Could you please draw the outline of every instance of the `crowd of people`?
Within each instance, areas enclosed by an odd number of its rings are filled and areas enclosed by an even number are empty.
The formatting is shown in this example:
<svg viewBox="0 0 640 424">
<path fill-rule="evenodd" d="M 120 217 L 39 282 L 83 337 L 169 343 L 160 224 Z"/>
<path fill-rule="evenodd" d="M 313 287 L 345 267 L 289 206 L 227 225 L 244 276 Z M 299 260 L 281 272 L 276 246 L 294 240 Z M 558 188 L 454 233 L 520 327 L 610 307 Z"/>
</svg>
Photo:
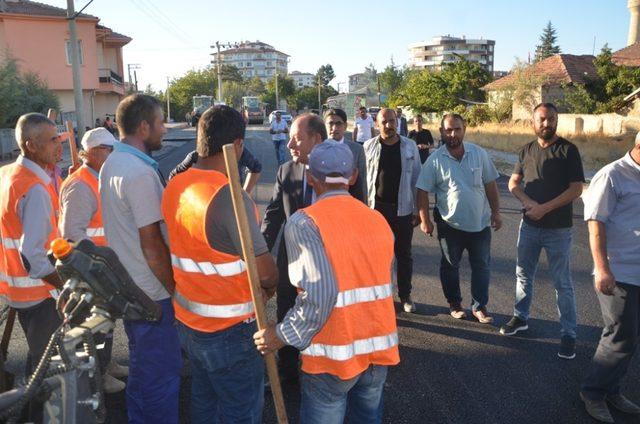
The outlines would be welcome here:
<svg viewBox="0 0 640 424">
<path fill-rule="evenodd" d="M 48 244 L 58 235 L 76 241 L 87 238 L 113 249 L 134 281 L 163 310 L 160 322 L 124 321 L 129 347 L 129 368 L 110 361 L 111 335 L 98 359 L 110 391 L 123 390 L 125 375 L 128 420 L 132 423 L 177 423 L 181 371 L 185 355 L 191 370 L 190 422 L 262 422 L 264 395 L 264 355 L 277 352 L 278 368 L 283 384 L 301 388 L 300 420 L 304 423 L 380 423 L 382 418 L 383 393 L 388 367 L 401 363 L 393 297 L 392 266 L 395 261 L 397 295 L 406 314 L 417 311 L 411 295 L 413 270 L 412 243 L 414 228 L 431 237 L 435 230 L 441 250 L 440 279 L 452 319 L 466 318 L 458 273 L 463 252 L 467 250 L 471 269 L 470 313 L 484 325 L 493 322 L 489 304 L 492 232 L 502 227 L 496 169 L 485 150 L 465 140 L 465 120 L 458 114 L 444 114 L 440 127 L 441 146 L 435 150 L 432 136 L 418 117 L 415 130 L 409 133 L 406 119 L 394 109 L 380 109 L 375 126 L 363 107 L 358 112 L 353 141 L 346 140 L 347 116 L 343 109 L 328 109 L 323 116 L 302 113 L 289 125 L 277 116 L 270 128 L 279 166 L 271 199 L 262 218 L 250 194 L 262 167 L 243 146 L 246 124 L 238 111 L 225 105 L 210 107 L 199 119 L 196 148 L 165 180 L 150 152 L 160 149 L 165 129 L 161 104 L 154 97 L 138 94 L 126 97 L 116 111 L 120 142 L 104 127 L 88 131 L 81 141 L 83 164 L 63 181 L 51 172 L 60 158 L 60 139 L 54 123 L 36 112 L 21 116 L 15 132 L 21 154 L 15 163 L 0 168 L 0 294 L 15 308 L 28 343 L 27 373 L 43 352 L 51 333 L 61 324 L 53 301 L 63 284 L 47 257 Z M 589 373 L 579 393 L 589 414 L 602 422 L 613 422 L 608 406 L 637 415 L 640 409 L 619 391 L 636 346 L 640 321 L 640 136 L 632 149 L 622 158 L 599 170 L 583 198 L 595 267 L 594 276 L 605 327 Z M 556 134 L 558 112 L 553 104 L 543 103 L 533 109 L 534 140 L 522 148 L 509 182 L 509 191 L 521 202 L 523 215 L 518 234 L 514 314 L 499 330 L 506 337 L 527 330 L 539 255 L 545 249 L 555 284 L 560 325 L 559 358 L 575 358 L 576 310 L 570 267 L 573 217 L 572 202 L 582 194 L 585 179 L 578 147 Z M 277 322 L 259 330 L 256 326 L 247 270 L 222 151 L 229 144 L 247 170 L 243 196 L 263 298 L 277 297 Z M 284 145 L 293 159 L 285 160 Z"/>
</svg>

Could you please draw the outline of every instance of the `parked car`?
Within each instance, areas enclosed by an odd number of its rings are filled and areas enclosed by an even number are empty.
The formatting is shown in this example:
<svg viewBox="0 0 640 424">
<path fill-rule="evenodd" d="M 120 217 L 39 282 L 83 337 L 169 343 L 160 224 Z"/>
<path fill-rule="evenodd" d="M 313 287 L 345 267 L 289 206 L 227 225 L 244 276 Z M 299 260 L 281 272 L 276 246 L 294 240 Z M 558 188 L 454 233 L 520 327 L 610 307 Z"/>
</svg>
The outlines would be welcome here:
<svg viewBox="0 0 640 424">
<path fill-rule="evenodd" d="M 376 119 L 377 115 L 380 110 L 380 107 L 369 107 L 368 110 L 369 115 L 370 115 L 375 123 Z"/>
<path fill-rule="evenodd" d="M 285 111 L 281 110 L 275 110 L 270 113 L 268 119 L 270 125 L 275 118 L 276 113 L 278 112 L 281 114 L 281 118 L 286 121 L 288 125 L 290 125 L 292 120 L 292 118 L 291 114 Z"/>
</svg>

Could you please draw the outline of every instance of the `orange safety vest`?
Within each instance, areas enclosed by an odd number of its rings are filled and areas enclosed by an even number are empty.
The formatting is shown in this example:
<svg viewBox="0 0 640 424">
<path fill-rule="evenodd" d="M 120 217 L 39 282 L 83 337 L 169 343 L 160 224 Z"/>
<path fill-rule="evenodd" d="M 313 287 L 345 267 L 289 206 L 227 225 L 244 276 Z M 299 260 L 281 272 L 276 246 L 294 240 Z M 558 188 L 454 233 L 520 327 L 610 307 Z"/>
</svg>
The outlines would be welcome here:
<svg viewBox="0 0 640 424">
<path fill-rule="evenodd" d="M 237 255 L 233 255 L 218 251 L 210 247 L 205 230 L 205 221 L 207 209 L 220 189 L 229 183 L 227 177 L 219 172 L 191 168 L 171 179 L 164 191 L 162 202 L 162 211 L 167 227 L 173 272 L 176 284 L 173 300 L 176 319 L 193 329 L 205 332 L 215 332 L 223 330 L 254 316 L 254 310 L 245 262 Z"/>
<path fill-rule="evenodd" d="M 97 203 L 97 210 L 91 218 L 86 229 L 86 234 L 97 246 L 106 246 L 107 244 L 103 224 L 101 212 L 101 205 L 98 182 L 99 182 L 97 177 L 93 175 L 91 169 L 85 164 L 68 177 L 61 185 L 60 192 L 61 193 L 74 181 L 81 181 L 88 185 L 93 193 Z"/>
<path fill-rule="evenodd" d="M 313 338 L 310 345 L 302 351 L 302 371 L 311 374 L 329 373 L 344 380 L 351 379 L 364 371 L 371 365 L 394 365 L 399 363 L 398 339 L 391 283 L 391 269 L 394 241 L 392 232 L 383 216 L 349 195 L 326 198 L 303 210 L 317 226 L 338 285 L 337 301 L 325 325 Z"/>
<path fill-rule="evenodd" d="M 41 279 L 35 279 L 31 278 L 23 263 L 19 249 L 24 232 L 23 225 L 18 214 L 18 203 L 36 183 L 43 185 L 52 197 L 52 185 L 45 186 L 38 176 L 26 167 L 15 163 L 0 168 L 0 235 L 1 239 L 0 250 L 0 296 L 6 297 L 14 306 L 19 308 L 21 303 L 27 304 L 43 300 L 57 294 L 55 287 Z M 53 208 L 50 217 L 52 230 L 44 247 L 48 249 L 50 242 L 58 236 L 57 222 Z"/>
</svg>

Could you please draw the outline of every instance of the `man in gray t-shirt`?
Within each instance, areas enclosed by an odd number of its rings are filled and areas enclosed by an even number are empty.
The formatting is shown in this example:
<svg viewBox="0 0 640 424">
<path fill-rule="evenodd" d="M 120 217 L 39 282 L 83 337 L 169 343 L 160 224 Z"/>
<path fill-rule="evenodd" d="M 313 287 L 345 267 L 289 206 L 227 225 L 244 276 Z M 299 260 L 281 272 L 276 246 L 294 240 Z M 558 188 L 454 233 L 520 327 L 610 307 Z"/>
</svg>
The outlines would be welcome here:
<svg viewBox="0 0 640 424">
<path fill-rule="evenodd" d="M 124 326 L 129 342 L 130 370 L 126 391 L 128 422 L 150 422 L 177 423 L 181 367 L 182 362 L 171 297 L 175 286 L 168 247 L 164 235 L 164 225 L 160 209 L 163 187 L 158 170 L 158 163 L 149 156 L 150 152 L 162 148 L 162 136 L 166 133 L 161 105 L 154 97 L 136 94 L 127 97 L 119 104 L 116 114 L 122 141 L 114 145 L 114 151 L 105 162 L 100 172 L 99 183 L 104 228 L 108 244 L 115 252 L 135 283 L 162 308 L 162 318 L 157 322 L 135 321 L 124 320 Z"/>
</svg>

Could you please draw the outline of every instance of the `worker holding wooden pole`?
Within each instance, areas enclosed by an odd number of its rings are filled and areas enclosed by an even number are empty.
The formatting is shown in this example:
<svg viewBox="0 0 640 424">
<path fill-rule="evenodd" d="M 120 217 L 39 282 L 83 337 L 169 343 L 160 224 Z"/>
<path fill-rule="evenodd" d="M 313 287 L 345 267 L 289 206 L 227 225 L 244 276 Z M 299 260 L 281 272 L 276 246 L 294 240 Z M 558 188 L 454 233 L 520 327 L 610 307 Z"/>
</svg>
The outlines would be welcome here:
<svg viewBox="0 0 640 424">
<path fill-rule="evenodd" d="M 355 183 L 358 174 L 351 151 L 344 143 L 327 140 L 314 147 L 309 156 L 306 177 L 315 192 L 315 202 L 291 215 L 286 224 L 284 234 L 289 260 L 290 282 L 300 291 L 295 303 L 280 323 L 255 332 L 254 340 L 258 350 L 264 354 L 271 354 L 285 345 L 290 345 L 300 350 L 302 361 L 300 423 L 341 424 L 347 419 L 350 423 L 380 423 L 382 419 L 382 395 L 388 367 L 399 363 L 398 340 L 391 284 L 391 270 L 394 240 L 392 231 L 382 215 L 351 196 L 347 189 Z"/>
<path fill-rule="evenodd" d="M 247 193 L 233 190 L 238 188 L 237 159 L 241 152 L 245 133 L 245 123 L 239 112 L 227 106 L 216 106 L 207 110 L 200 119 L 197 143 L 198 160 L 194 166 L 170 180 L 164 192 L 162 203 L 162 213 L 167 226 L 174 278 L 176 283 L 173 301 L 182 346 L 189 356 L 192 376 L 191 399 L 191 423 L 229 422 L 261 422 L 264 397 L 264 361 L 252 345 L 252 336 L 264 318 L 263 293 L 267 298 L 274 295 L 279 273 L 259 229 L 256 206 Z M 271 380 L 272 391 L 280 402 L 279 421 L 287 422 L 278 381 Z M 275 363 L 272 358 L 266 362 L 270 375 L 275 374 Z M 223 147 L 231 150 L 226 162 Z"/>
</svg>

